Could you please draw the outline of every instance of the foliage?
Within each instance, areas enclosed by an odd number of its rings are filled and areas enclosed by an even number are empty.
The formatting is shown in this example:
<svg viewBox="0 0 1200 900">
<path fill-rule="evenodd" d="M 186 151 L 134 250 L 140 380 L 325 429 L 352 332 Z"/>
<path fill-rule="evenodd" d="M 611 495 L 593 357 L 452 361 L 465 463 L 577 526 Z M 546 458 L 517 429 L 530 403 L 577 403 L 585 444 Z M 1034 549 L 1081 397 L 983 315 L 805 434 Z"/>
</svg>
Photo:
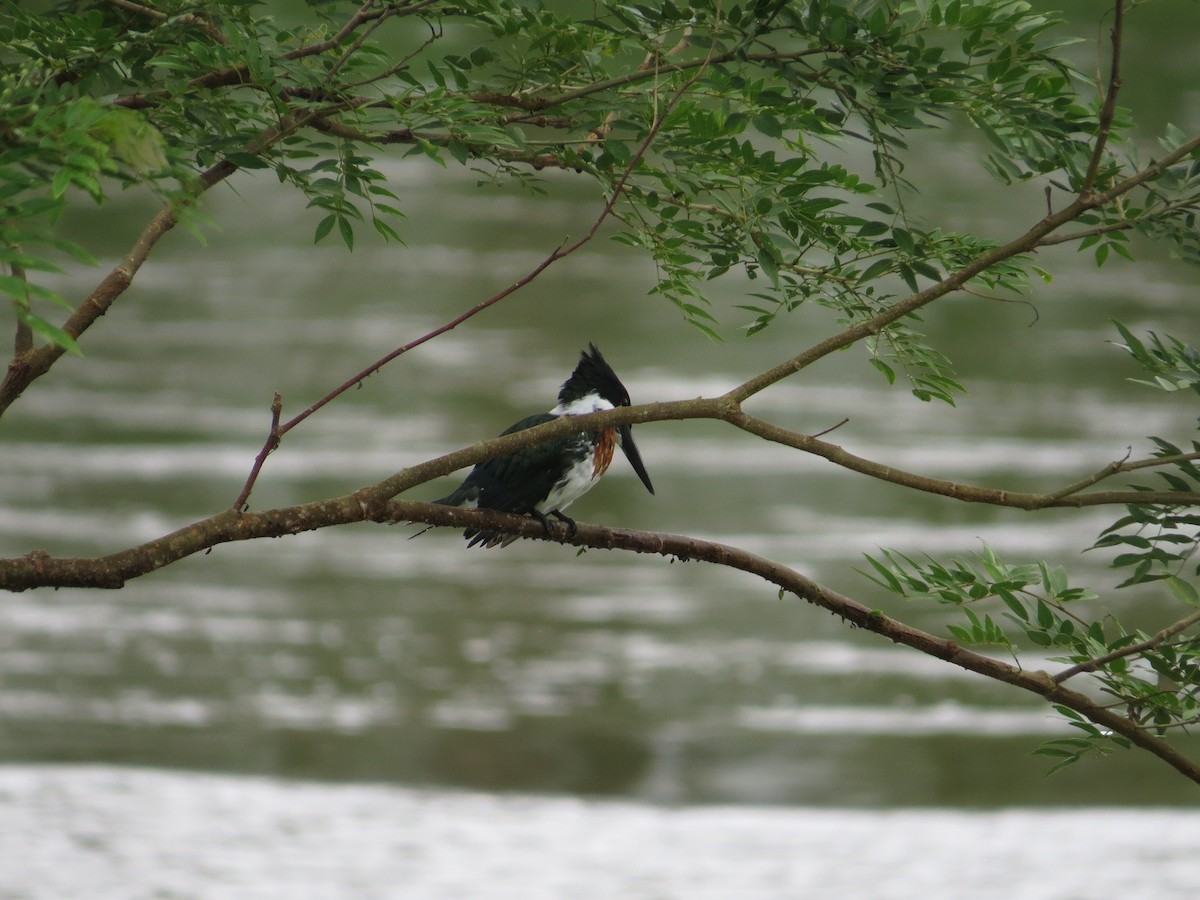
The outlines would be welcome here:
<svg viewBox="0 0 1200 900">
<path fill-rule="evenodd" d="M 737 404 L 834 349 L 860 342 L 887 382 L 906 381 L 917 398 L 950 401 L 964 390 L 950 361 L 925 337 L 918 309 L 959 289 L 1014 297 L 1051 274 L 1031 263 L 1033 251 L 1061 242 L 1092 250 L 1097 265 L 1133 254 L 1132 232 L 1165 242 L 1185 261 L 1200 262 L 1195 215 L 1200 204 L 1200 139 L 1169 126 L 1156 161 L 1138 162 L 1131 114 L 1116 105 L 1123 3 L 1112 6 L 1111 76 L 1098 91 L 1065 60 L 1058 20 L 1024 0 L 670 0 L 584 4 L 546 0 L 319 0 L 290 20 L 255 0 L 115 0 L 30 7 L 5 0 L 0 25 L 0 288 L 15 310 L 16 351 L 0 394 L 2 412 L 65 351 L 79 352 L 82 333 L 121 293 L 162 232 L 191 217 L 207 189 L 246 170 L 268 170 L 309 201 L 316 241 L 340 239 L 351 251 L 364 232 L 400 241 L 405 202 L 388 188 L 377 158 L 390 150 L 476 171 L 481 179 L 549 190 L 539 174 L 550 168 L 587 179 L 620 226 L 614 239 L 643 250 L 658 266 L 655 291 L 704 334 L 720 337 L 723 318 L 739 316 L 749 337 L 812 303 L 834 310 L 843 331 L 727 395 Z M 1104 712 L 1057 704 L 1083 735 L 1042 748 L 1064 764 L 1128 739 L 1145 724 L 1162 733 L 1194 722 L 1200 674 L 1195 614 L 1149 636 L 1095 610 L 1102 599 L 1047 563 L 1006 564 L 985 546 L 977 556 L 945 562 L 887 551 L 869 560 L 869 578 L 897 596 L 947 605 L 962 617 L 949 627 L 955 642 L 996 647 L 1015 656 L 1031 645 L 1066 667 L 1056 679 L 1085 676 L 1127 712 L 1125 737 L 1097 727 Z M 1121 472 L 1151 468 L 1157 482 L 1088 501 L 1122 503 L 1126 510 L 1095 542 L 1127 576 L 1121 587 L 1158 584 L 1187 608 L 1199 605 L 1191 562 L 1199 540 L 1200 447 L 1156 438 L 1153 456 L 1120 464 L 1027 506 L 1070 505 L 1084 489 Z M 1046 185 L 1046 217 L 1008 245 L 925 221 L 904 167 L 912 133 L 942 128 L 972 128 L 985 146 L 983 167 L 1004 185 L 1037 179 Z M 68 301 L 38 283 L 41 274 L 93 261 L 86 247 L 63 239 L 55 228 L 69 202 L 102 203 L 127 187 L 150 192 L 164 205 L 125 259 L 84 301 Z M 1138 337 L 1118 324 L 1124 348 L 1145 371 L 1149 385 L 1186 396 L 1200 391 L 1200 354 L 1169 335 Z M 730 278 L 748 286 L 734 313 L 714 303 L 713 281 Z M 961 498 L 1008 502 L 961 485 L 938 490 Z M 924 490 L 919 480 L 888 469 L 870 473 Z M 284 434 L 277 422 L 253 472 Z M 55 304 L 73 311 L 59 326 Z"/>
<path fill-rule="evenodd" d="M 904 172 L 905 133 L 956 124 L 976 128 L 990 144 L 985 166 L 1005 182 L 1050 172 L 1059 191 L 1076 192 L 1086 177 L 1099 109 L 1075 94 L 1079 77 L 1055 52 L 1072 40 L 1057 35 L 1056 19 L 1023 2 L 788 2 L 601 4 L 583 18 L 575 6 L 495 0 L 469 2 L 311 3 L 302 24 L 282 25 L 260 3 L 132 3 L 66 4 L 53 16 L 9 5 L 0 40 L 6 48 L 0 91 L 6 164 L 0 168 L 8 254 L 30 271 L 56 265 L 32 246 L 77 253 L 79 248 L 44 243 L 69 189 L 101 202 L 114 187 L 143 182 L 178 203 L 197 191 L 197 174 L 221 162 L 243 169 L 267 168 L 309 198 L 317 241 L 336 235 L 350 248 L 365 222 L 387 239 L 397 239 L 404 208 L 373 162 L 373 146 L 392 144 L 442 163 L 473 166 L 489 177 L 529 181 L 530 170 L 557 167 L 590 176 L 603 192 L 621 191 L 619 240 L 645 249 L 660 267 L 656 292 L 676 305 L 690 323 L 716 337 L 722 313 L 709 300 L 708 282 L 736 270 L 754 283 L 743 309 L 751 335 L 807 302 L 830 306 L 848 323 L 869 319 L 906 291 L 937 281 L 988 246 L 978 238 L 928 226 L 913 212 Z M 876 366 L 890 381 L 902 370 L 919 398 L 949 400 L 962 390 L 947 360 L 928 345 L 912 317 L 887 325 L 869 347 Z M 1180 164 L 1160 176 L 1170 194 L 1145 186 L 1146 202 L 1095 212 L 1097 225 L 1130 224 L 1173 237 L 1185 252 L 1194 244 L 1195 166 Z M 27 321 L 51 340 L 70 342 L 30 300 L 56 299 L 30 283 L 4 283 Z M 1024 292 L 1026 266 L 1019 261 L 979 274 L 978 289 Z M 682 88 L 650 153 L 632 158 L 670 95 Z M 1099 253 L 1128 252 L 1121 228 L 1091 236 Z M 856 171 L 844 151 L 857 142 L 866 148 L 867 169 Z M 1117 178 L 1122 164 L 1106 153 L 1097 184 Z"/>
<path fill-rule="evenodd" d="M 1123 627 L 1112 609 L 1097 613 L 1098 594 L 1086 588 L 1069 586 L 1066 570 L 1041 561 L 1014 565 L 1003 562 L 987 545 L 972 558 L 940 562 L 930 556 L 921 561 L 891 549 L 869 557 L 867 577 L 889 592 L 914 601 L 932 601 L 957 608 L 964 624 L 948 624 L 949 633 L 962 644 L 993 646 L 1018 659 L 1022 646 L 1051 654 L 1050 660 L 1068 666 L 1059 677 L 1088 673 L 1102 692 L 1124 707 L 1130 720 L 1151 725 L 1160 736 L 1170 729 L 1186 729 L 1200 718 L 1200 612 L 1191 613 L 1154 635 Z M 1110 565 L 1130 573 L 1115 589 L 1153 582 L 1161 582 L 1181 606 L 1200 609 L 1196 580 L 1200 566 L 1189 566 L 1200 543 L 1200 519 L 1193 504 L 1132 503 L 1126 504 L 1126 513 L 1105 529 L 1092 548 L 1119 548 Z M 1154 379 L 1138 382 L 1173 393 L 1188 388 L 1200 391 L 1200 356 L 1184 342 L 1151 334 L 1145 343 L 1117 322 L 1126 350 Z M 1091 753 L 1108 753 L 1113 746 L 1129 749 L 1128 739 L 1090 724 L 1076 712 L 1059 706 L 1057 710 L 1083 735 L 1049 741 L 1035 752 L 1059 759 L 1052 772 Z M 1195 496 L 1200 485 L 1200 441 L 1185 451 L 1163 439 L 1151 437 L 1156 449 L 1145 462 L 1169 490 Z M 1151 485 L 1133 484 L 1134 491 L 1151 492 Z"/>
</svg>

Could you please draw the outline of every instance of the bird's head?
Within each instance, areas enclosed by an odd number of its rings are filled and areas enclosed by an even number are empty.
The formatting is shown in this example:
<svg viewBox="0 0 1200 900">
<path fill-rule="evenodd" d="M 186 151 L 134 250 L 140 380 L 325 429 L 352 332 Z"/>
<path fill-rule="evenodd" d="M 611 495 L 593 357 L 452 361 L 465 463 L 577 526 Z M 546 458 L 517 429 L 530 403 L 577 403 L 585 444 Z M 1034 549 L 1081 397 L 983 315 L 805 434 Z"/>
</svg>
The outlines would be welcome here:
<svg viewBox="0 0 1200 900">
<path fill-rule="evenodd" d="M 607 409 L 632 405 L 628 391 L 594 344 L 589 344 L 588 349 L 582 352 L 579 362 L 569 378 L 563 384 L 558 395 L 558 404 L 552 412 L 557 415 L 580 415 Z M 652 495 L 654 490 L 639 453 L 633 441 L 629 425 L 616 428 L 620 446 L 644 485 Z"/>
</svg>

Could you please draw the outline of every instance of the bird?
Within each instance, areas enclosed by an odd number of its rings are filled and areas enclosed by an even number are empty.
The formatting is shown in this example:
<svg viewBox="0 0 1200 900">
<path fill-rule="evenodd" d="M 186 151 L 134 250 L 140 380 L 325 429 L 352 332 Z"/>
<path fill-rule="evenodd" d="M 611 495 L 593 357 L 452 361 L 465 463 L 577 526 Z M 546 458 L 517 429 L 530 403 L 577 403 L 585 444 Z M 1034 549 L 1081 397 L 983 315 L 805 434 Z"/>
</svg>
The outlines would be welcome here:
<svg viewBox="0 0 1200 900">
<path fill-rule="evenodd" d="M 650 494 L 655 492 L 628 426 L 609 426 L 598 432 L 579 433 L 553 439 L 476 464 L 458 488 L 446 496 L 432 502 L 442 505 L 482 508 L 527 515 L 540 521 L 550 536 L 552 528 L 548 515 L 568 524 L 573 534 L 578 526 L 563 510 L 593 487 L 610 466 L 615 448 L 619 446 Z M 593 342 L 589 344 L 572 373 L 558 392 L 557 403 L 551 410 L 521 419 L 501 434 L 507 435 L 567 416 L 581 415 L 632 404 L 627 390 Z M 516 540 L 516 536 L 480 529 L 468 529 L 463 532 L 469 546 L 504 547 Z"/>
</svg>

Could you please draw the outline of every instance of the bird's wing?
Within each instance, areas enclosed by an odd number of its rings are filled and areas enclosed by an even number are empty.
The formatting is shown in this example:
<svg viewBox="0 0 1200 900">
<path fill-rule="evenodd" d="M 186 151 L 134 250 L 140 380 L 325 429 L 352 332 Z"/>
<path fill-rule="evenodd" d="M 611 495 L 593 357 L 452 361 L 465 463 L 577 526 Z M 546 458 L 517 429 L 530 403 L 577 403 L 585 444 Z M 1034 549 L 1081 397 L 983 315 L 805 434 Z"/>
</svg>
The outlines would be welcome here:
<svg viewBox="0 0 1200 900">
<path fill-rule="evenodd" d="M 586 453 L 585 443 L 581 436 L 574 435 L 545 442 L 518 452 L 498 457 L 479 465 L 469 477 L 479 486 L 478 506 L 521 514 L 531 512 L 539 501 L 546 497 L 557 482 L 564 476 L 577 453 Z M 522 419 L 503 433 L 510 434 L 556 419 L 554 414 L 542 413 Z"/>
</svg>

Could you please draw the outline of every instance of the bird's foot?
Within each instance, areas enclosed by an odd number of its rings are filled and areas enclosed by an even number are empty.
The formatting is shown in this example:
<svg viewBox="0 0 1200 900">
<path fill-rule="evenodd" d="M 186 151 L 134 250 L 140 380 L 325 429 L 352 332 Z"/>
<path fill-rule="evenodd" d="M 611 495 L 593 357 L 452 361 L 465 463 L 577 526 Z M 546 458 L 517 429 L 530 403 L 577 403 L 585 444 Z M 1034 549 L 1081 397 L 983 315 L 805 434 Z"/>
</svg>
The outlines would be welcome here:
<svg viewBox="0 0 1200 900">
<path fill-rule="evenodd" d="M 551 513 L 559 520 L 566 523 L 568 527 L 568 536 L 573 537 L 578 533 L 578 526 L 575 520 L 559 511 L 556 510 Z"/>
<path fill-rule="evenodd" d="M 541 524 L 545 531 L 545 535 L 547 539 L 552 538 L 554 527 L 547 516 L 538 510 L 531 510 L 530 515 L 538 520 Z"/>
</svg>

